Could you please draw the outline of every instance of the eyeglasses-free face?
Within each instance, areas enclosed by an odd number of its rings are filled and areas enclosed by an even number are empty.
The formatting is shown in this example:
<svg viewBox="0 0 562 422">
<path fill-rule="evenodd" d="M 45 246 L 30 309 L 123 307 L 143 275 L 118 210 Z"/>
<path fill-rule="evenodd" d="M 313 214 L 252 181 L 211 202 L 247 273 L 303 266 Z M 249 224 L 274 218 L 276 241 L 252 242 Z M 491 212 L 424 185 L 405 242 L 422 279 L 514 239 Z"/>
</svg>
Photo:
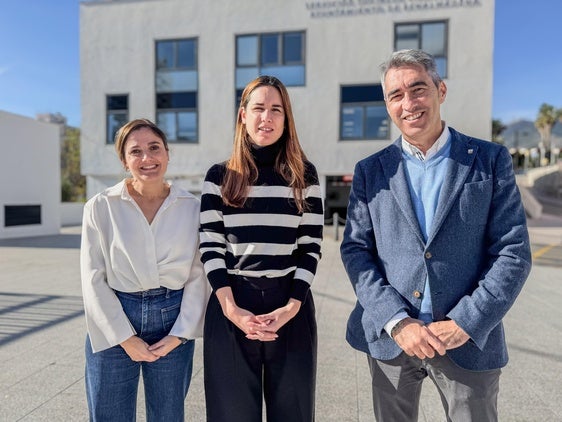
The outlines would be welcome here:
<svg viewBox="0 0 562 422">
<path fill-rule="evenodd" d="M 164 141 L 148 128 L 144 127 L 132 132 L 126 141 L 124 150 L 125 156 L 124 164 L 126 169 L 130 170 L 133 179 L 142 180 L 140 181 L 160 180 L 164 178 L 166 172 L 169 159 L 169 154 L 165 147 Z"/>
<path fill-rule="evenodd" d="M 252 142 L 257 145 L 262 146 L 272 145 L 280 139 L 284 132 L 285 114 L 281 96 L 278 90 L 272 86 L 260 86 L 250 94 L 250 98 L 245 108 L 240 109 L 241 119 Z"/>
<path fill-rule="evenodd" d="M 440 135 L 442 130 L 440 111 L 440 105 L 444 102 L 447 90 L 445 83 L 441 81 L 437 87 L 428 73 L 420 66 L 406 66 L 389 69 L 385 77 L 385 98 L 387 110 L 392 120 L 401 132 L 405 140 L 421 149 L 425 152 Z"/>
</svg>

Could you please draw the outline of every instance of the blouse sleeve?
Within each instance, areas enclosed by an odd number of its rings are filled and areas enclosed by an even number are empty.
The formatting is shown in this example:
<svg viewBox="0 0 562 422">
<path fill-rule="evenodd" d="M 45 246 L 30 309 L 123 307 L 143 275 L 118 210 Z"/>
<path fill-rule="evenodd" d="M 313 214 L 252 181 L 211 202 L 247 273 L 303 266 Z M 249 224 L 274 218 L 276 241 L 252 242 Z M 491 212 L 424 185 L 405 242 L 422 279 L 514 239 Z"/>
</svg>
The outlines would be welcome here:
<svg viewBox="0 0 562 422">
<path fill-rule="evenodd" d="M 169 334 L 190 339 L 194 339 L 203 336 L 203 330 L 206 307 L 211 291 L 210 286 L 207 280 L 201 260 L 200 254 L 197 250 L 193 259 L 190 270 L 189 276 L 185 285 L 182 298 L 180 315 L 174 324 Z"/>
<path fill-rule="evenodd" d="M 102 242 L 103 234 L 96 221 L 96 199 L 87 202 L 84 208 L 82 228 L 80 258 L 81 280 L 87 328 L 93 351 L 98 352 L 119 344 L 136 333 L 129 321 L 117 297 L 108 284 L 106 278 L 106 265 L 103 252 Z"/>
</svg>

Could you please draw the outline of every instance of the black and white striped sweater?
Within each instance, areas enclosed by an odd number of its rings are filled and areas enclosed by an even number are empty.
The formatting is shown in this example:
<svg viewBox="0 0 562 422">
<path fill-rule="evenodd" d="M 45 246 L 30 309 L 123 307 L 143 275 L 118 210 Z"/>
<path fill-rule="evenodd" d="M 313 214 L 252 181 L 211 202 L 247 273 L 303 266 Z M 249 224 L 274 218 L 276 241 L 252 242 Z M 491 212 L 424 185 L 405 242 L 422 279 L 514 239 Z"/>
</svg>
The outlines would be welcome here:
<svg viewBox="0 0 562 422">
<path fill-rule="evenodd" d="M 291 297 L 303 301 L 309 289 L 315 274 L 320 254 L 323 224 L 323 203 L 316 168 L 307 161 L 305 177 L 307 185 L 304 193 L 309 209 L 303 213 L 299 213 L 294 201 L 293 191 L 282 177 L 278 175 L 273 166 L 279 146 L 273 145 L 252 151 L 259 170 L 257 182 L 250 188 L 247 200 L 243 208 L 228 207 L 222 202 L 221 187 L 226 169 L 225 163 L 214 165 L 207 173 L 203 188 L 201 202 L 200 248 L 206 274 L 214 290 L 229 285 L 228 274 L 234 274 L 248 277 L 258 277 L 276 278 L 294 272 L 293 281 L 291 288 Z"/>
</svg>

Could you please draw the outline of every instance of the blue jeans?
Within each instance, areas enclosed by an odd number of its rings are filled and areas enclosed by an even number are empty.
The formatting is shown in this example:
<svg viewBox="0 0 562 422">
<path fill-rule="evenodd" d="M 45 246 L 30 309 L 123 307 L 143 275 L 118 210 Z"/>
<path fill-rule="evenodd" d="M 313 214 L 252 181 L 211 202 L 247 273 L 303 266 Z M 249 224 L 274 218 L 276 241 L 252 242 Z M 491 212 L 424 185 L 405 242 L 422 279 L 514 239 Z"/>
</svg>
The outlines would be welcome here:
<svg viewBox="0 0 562 422">
<path fill-rule="evenodd" d="M 142 367 L 142 372 L 145 395 L 147 422 L 162 421 L 179 422 L 184 420 L 184 403 L 191 379 L 194 344 L 193 339 L 177 347 L 166 356 L 160 358 L 154 362 L 133 362 L 120 345 L 93 354 L 89 337 L 86 338 L 86 390 L 91 421 L 131 422 L 136 420 L 136 406 L 139 377 Z M 139 337 L 149 344 L 153 344 L 168 334 L 179 314 L 183 290 L 175 291 L 163 288 L 136 293 L 115 292 L 123 308 Z"/>
</svg>

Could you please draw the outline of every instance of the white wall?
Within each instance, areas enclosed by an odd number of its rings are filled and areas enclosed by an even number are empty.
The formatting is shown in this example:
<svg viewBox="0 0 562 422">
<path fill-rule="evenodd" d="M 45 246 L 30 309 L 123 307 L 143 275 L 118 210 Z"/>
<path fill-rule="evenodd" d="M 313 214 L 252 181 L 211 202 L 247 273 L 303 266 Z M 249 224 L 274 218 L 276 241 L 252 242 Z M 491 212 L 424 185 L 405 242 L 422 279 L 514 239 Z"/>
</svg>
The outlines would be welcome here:
<svg viewBox="0 0 562 422">
<path fill-rule="evenodd" d="M 226 159 L 232 144 L 234 125 L 235 36 L 239 34 L 306 30 L 306 86 L 289 88 L 299 135 L 306 153 L 315 164 L 320 174 L 350 174 L 358 160 L 386 146 L 390 141 L 339 141 L 340 84 L 378 84 L 380 80 L 378 65 L 392 53 L 395 23 L 445 20 L 449 21 L 448 54 L 448 95 L 442 110 L 448 124 L 473 136 L 490 139 L 491 129 L 494 1 L 439 2 L 431 0 L 366 0 L 347 2 L 293 0 L 274 1 L 252 0 L 216 0 L 203 2 L 198 0 L 142 0 L 122 2 L 90 2 L 81 4 L 82 172 L 88 176 L 88 198 L 109 180 L 119 180 L 123 175 L 113 147 L 105 144 L 105 99 L 107 94 L 129 94 L 130 118 L 145 117 L 155 120 L 155 40 L 196 37 L 198 41 L 199 98 L 199 144 L 173 144 L 168 175 L 194 178 L 196 186 L 211 164 Z M 346 8 L 330 7 L 334 4 L 352 3 L 356 6 Z M 342 9 L 354 12 L 354 16 L 337 16 Z M 438 4 L 466 5 L 462 7 L 437 7 Z M 391 141 L 399 134 L 394 126 L 391 131 Z M 318 13 L 335 15 L 331 17 L 318 17 Z M 311 9 L 313 3 L 319 8 Z"/>
<path fill-rule="evenodd" d="M 76 202 L 64 202 L 60 204 L 60 219 L 62 227 L 73 226 L 81 225 L 83 213 L 84 203 Z"/>
<path fill-rule="evenodd" d="M 60 149 L 59 126 L 54 124 L 39 122 L 30 118 L 0 111 L 0 130 L 2 134 L 2 164 L 0 168 L 0 230 L 0 238 L 8 238 L 54 234 L 59 232 L 60 226 Z M 5 227 L 4 209 L 5 205 L 41 205 L 41 224 L 15 226 Z"/>
</svg>

